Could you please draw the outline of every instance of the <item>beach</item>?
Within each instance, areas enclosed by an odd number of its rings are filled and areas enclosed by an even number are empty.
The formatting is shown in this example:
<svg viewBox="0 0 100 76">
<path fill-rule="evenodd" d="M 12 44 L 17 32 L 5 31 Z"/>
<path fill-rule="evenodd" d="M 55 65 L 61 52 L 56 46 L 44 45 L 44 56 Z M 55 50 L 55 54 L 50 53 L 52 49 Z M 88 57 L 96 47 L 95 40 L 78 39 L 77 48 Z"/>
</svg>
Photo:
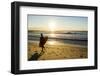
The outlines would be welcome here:
<svg viewBox="0 0 100 76">
<path fill-rule="evenodd" d="M 28 47 L 28 51 L 27 58 L 29 61 L 38 60 L 52 60 L 69 59 L 81 59 L 88 58 L 88 17 L 78 16 L 62 16 L 40 15 L 34 15 L 30 14 L 32 15 L 28 15 L 28 20 L 27 18 L 28 24 L 28 33 L 27 37 L 28 43 L 27 41 Z M 39 44 L 41 44 L 41 47 L 39 47 Z"/>
<path fill-rule="evenodd" d="M 41 50 L 41 46 L 40 48 L 39 45 L 35 43 L 31 42 L 28 42 L 28 60 L 31 60 L 29 59 L 33 57 L 32 56 L 35 58 L 37 54 L 39 56 L 35 59 L 31 59 L 32 60 L 49 60 L 64 59 L 81 59 L 88 58 L 88 51 L 87 47 L 85 47 L 74 45 L 69 44 L 61 45 L 50 45 L 46 44 L 45 47 L 45 49 L 43 51 L 45 52 L 41 53 L 42 48 Z M 35 56 L 33 55 L 36 54 Z"/>
</svg>

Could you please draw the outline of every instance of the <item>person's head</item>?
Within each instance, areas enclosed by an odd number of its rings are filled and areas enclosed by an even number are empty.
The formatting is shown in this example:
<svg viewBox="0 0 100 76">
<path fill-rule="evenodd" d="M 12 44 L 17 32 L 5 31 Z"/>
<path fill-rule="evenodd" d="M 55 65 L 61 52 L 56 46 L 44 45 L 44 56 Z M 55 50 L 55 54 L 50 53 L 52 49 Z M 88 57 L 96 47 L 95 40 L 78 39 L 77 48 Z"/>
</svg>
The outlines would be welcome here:
<svg viewBox="0 0 100 76">
<path fill-rule="evenodd" d="M 43 34 L 41 32 L 41 37 L 43 37 Z"/>
</svg>

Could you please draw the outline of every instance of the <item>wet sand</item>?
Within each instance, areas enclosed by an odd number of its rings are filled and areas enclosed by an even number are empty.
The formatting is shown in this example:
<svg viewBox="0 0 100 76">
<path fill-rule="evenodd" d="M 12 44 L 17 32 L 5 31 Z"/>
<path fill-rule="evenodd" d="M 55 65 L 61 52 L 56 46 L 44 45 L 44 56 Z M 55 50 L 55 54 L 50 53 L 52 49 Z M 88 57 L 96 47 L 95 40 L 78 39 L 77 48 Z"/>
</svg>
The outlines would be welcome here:
<svg viewBox="0 0 100 76">
<path fill-rule="evenodd" d="M 64 59 L 81 59 L 89 57 L 88 56 L 88 52 L 87 49 L 88 51 L 87 47 L 76 46 L 67 44 L 65 45 L 45 45 L 44 53 L 42 53 L 43 54 L 36 59 L 34 60 L 49 60 Z M 39 55 L 41 52 L 41 49 L 38 44 L 33 43 L 29 42 L 28 43 L 28 59 L 29 61 L 32 56 L 35 57 L 33 55 L 36 53 Z"/>
</svg>

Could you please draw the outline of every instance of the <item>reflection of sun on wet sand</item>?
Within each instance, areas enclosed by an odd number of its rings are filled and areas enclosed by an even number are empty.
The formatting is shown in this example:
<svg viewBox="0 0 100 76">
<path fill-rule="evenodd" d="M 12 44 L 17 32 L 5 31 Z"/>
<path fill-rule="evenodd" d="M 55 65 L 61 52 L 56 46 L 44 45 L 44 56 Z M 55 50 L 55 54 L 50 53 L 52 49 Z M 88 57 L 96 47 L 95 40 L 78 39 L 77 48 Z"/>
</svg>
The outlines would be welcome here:
<svg viewBox="0 0 100 76">
<path fill-rule="evenodd" d="M 64 59 L 77 59 L 82 58 L 80 59 L 84 58 L 87 58 L 88 56 L 86 55 L 88 55 L 87 51 L 87 47 L 83 47 L 71 45 L 66 45 L 68 44 L 64 45 L 45 45 L 44 53 L 40 56 L 39 57 L 37 60 L 49 60 Z M 30 59 L 34 53 L 39 53 L 37 54 L 41 53 L 41 49 L 38 44 L 33 43 L 29 42 L 28 45 L 28 59 Z"/>
</svg>

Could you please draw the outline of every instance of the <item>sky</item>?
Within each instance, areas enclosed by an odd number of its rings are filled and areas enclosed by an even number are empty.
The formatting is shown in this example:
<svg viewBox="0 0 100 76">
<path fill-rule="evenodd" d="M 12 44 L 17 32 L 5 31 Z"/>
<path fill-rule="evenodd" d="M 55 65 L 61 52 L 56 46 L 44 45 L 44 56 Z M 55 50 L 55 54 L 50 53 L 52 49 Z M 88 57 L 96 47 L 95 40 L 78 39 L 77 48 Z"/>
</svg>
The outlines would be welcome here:
<svg viewBox="0 0 100 76">
<path fill-rule="evenodd" d="M 39 30 L 52 31 L 56 31 L 65 30 L 68 31 L 66 30 L 70 31 L 68 30 L 75 31 L 87 31 L 88 29 L 88 17 L 73 16 L 57 16 L 43 15 L 31 15 L 33 14 L 27 16 L 28 26 L 28 30 Z"/>
</svg>

